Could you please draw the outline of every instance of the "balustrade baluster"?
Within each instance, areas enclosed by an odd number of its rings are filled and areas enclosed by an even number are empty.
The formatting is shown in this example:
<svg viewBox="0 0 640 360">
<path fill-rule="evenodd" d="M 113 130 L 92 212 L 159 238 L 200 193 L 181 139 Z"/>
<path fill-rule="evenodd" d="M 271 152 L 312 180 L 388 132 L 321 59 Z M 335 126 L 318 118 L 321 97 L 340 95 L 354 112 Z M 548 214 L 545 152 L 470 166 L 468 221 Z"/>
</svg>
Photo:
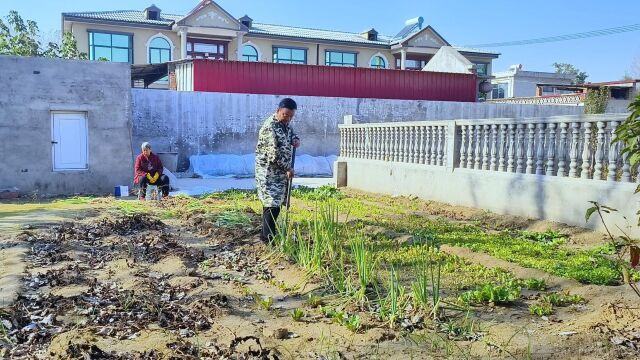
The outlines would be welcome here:
<svg viewBox="0 0 640 360">
<path fill-rule="evenodd" d="M 482 140 L 481 142 L 482 134 L 483 130 L 481 125 L 475 125 L 475 164 L 474 169 L 479 170 L 481 169 L 482 157 Z"/>
<path fill-rule="evenodd" d="M 431 126 L 425 126 L 425 147 L 424 151 L 425 157 L 424 163 L 428 165 L 431 164 L 431 160 L 430 156 L 432 147 L 431 145 L 432 139 L 432 134 Z"/>
<path fill-rule="evenodd" d="M 368 141 L 369 147 L 369 159 L 375 159 L 376 150 L 377 146 L 376 136 L 375 132 L 376 128 L 374 127 L 370 127 L 369 130 L 369 143 Z"/>
<path fill-rule="evenodd" d="M 379 159 L 379 153 L 380 145 L 378 129 L 380 129 L 376 126 L 372 128 L 373 149 L 372 159 L 377 160 Z"/>
<path fill-rule="evenodd" d="M 371 128 L 369 127 L 365 127 L 364 130 L 364 158 L 366 159 L 370 159 L 371 157 Z"/>
<path fill-rule="evenodd" d="M 546 175 L 551 176 L 555 176 L 555 166 L 556 144 L 556 125 L 557 124 L 553 123 L 548 124 L 549 132 L 549 140 L 547 144 L 547 152 Z M 566 138 L 566 132 L 565 135 Z"/>
<path fill-rule="evenodd" d="M 352 130 L 351 128 L 347 128 L 345 129 L 346 139 L 346 147 L 345 156 L 350 158 L 351 156 L 352 158 L 351 148 L 352 150 Z"/>
<path fill-rule="evenodd" d="M 398 162 L 403 162 L 405 153 L 404 147 L 405 141 L 405 136 L 404 127 L 400 126 L 399 128 L 398 126 L 399 136 L 399 141 L 398 148 L 399 146 L 398 153 Z"/>
<path fill-rule="evenodd" d="M 506 124 L 500 124 L 499 147 L 499 151 L 498 156 L 499 158 L 498 171 L 502 172 L 506 171 L 506 166 L 507 154 L 506 154 L 508 142 L 507 137 L 507 128 L 508 128 Z"/>
<path fill-rule="evenodd" d="M 343 130 L 345 138 L 345 141 L 344 154 L 341 155 L 344 157 L 349 157 L 349 152 L 348 154 L 349 148 L 348 149 L 349 144 L 348 129 L 349 128 L 345 128 L 341 129 Z"/>
<path fill-rule="evenodd" d="M 416 156 L 417 160 L 415 161 L 419 164 L 424 164 L 425 161 L 424 156 L 425 147 L 424 138 L 424 129 L 425 131 L 424 125 L 420 125 L 417 130 L 418 132 L 418 147 Z"/>
<path fill-rule="evenodd" d="M 382 145 L 380 139 L 380 128 L 376 126 L 376 127 L 373 128 L 373 159 L 376 160 L 380 160 L 380 146 Z"/>
<path fill-rule="evenodd" d="M 490 125 L 483 125 L 483 150 L 482 169 L 485 170 L 489 170 L 489 153 L 491 145 L 490 136 Z"/>
<path fill-rule="evenodd" d="M 394 139 L 393 142 L 393 156 L 392 158 L 394 162 L 398 162 L 400 154 L 400 134 L 399 127 L 393 125 L 392 130 Z"/>
<path fill-rule="evenodd" d="M 429 164 L 432 165 L 436 165 L 437 149 L 437 127 L 433 126 L 430 126 L 430 141 L 429 148 L 430 146 L 429 155 Z"/>
<path fill-rule="evenodd" d="M 356 156 L 355 152 L 356 150 L 356 140 L 355 136 L 356 134 L 356 130 L 355 128 L 351 128 L 350 130 L 349 128 L 350 145 L 350 149 L 349 151 L 350 155 L 348 155 L 352 158 L 355 158 Z"/>
<path fill-rule="evenodd" d="M 355 137 L 355 129 L 353 128 L 349 128 L 349 157 L 354 158 L 355 158 L 355 146 L 356 142 Z"/>
<path fill-rule="evenodd" d="M 498 142 L 499 144 L 498 137 L 498 132 L 497 130 L 498 126 L 494 124 L 495 125 L 491 125 L 491 148 L 490 165 L 489 170 L 494 171 L 498 170 L 497 169 L 497 162 Z"/>
<path fill-rule="evenodd" d="M 410 145 L 411 137 L 410 128 L 408 127 L 404 127 L 405 138 L 404 147 L 405 148 L 403 162 L 408 163 L 410 159 Z"/>
<path fill-rule="evenodd" d="M 418 129 L 419 136 L 418 145 L 419 143 L 418 150 L 418 163 L 423 165 L 424 161 L 424 126 L 420 125 L 417 129 Z"/>
<path fill-rule="evenodd" d="M 445 126 L 438 126 L 438 146 L 437 165 L 441 166 L 443 165 L 444 153 L 446 137 L 446 130 Z"/>
<path fill-rule="evenodd" d="M 379 160 L 383 160 L 384 156 L 383 152 L 384 144 L 384 140 L 383 127 L 381 126 L 377 128 L 378 150 L 378 154 L 377 159 Z"/>
<path fill-rule="evenodd" d="M 408 127 L 404 126 L 406 127 L 402 127 L 403 135 L 403 149 L 402 153 L 403 155 L 401 161 L 402 162 L 408 162 L 409 154 L 410 133 Z"/>
<path fill-rule="evenodd" d="M 351 130 L 350 128 L 346 128 L 345 131 L 345 143 L 346 141 L 345 150 L 345 157 L 352 157 L 351 152 L 352 141 L 351 136 Z"/>
<path fill-rule="evenodd" d="M 407 163 L 413 163 L 414 161 L 414 157 L 415 137 L 414 126 L 409 126 L 411 127 L 407 127 L 408 143 Z"/>
<path fill-rule="evenodd" d="M 516 173 L 522 173 L 524 169 L 524 158 L 525 157 L 524 150 L 524 140 L 525 136 L 524 132 L 525 126 L 524 124 L 517 124 L 517 133 L 516 156 Z"/>
<path fill-rule="evenodd" d="M 390 128 L 386 126 L 382 128 L 384 141 L 383 144 L 383 160 L 386 161 L 391 161 L 390 154 L 390 142 L 391 144 Z"/>
<path fill-rule="evenodd" d="M 460 168 L 464 168 L 466 167 L 467 141 L 467 126 L 462 124 L 461 129 L 461 136 L 460 157 L 460 165 L 459 163 Z"/>
<path fill-rule="evenodd" d="M 582 157 L 582 164 L 581 168 L 582 170 L 580 176 L 581 178 L 586 179 L 590 178 L 591 174 L 589 173 L 590 167 L 591 150 L 590 143 L 592 132 L 591 127 L 592 129 L 591 123 L 585 121 L 584 126 L 583 148 Z"/>
<path fill-rule="evenodd" d="M 359 128 L 357 129 L 358 133 L 358 158 L 363 159 L 364 159 L 364 130 L 363 128 Z"/>
<path fill-rule="evenodd" d="M 364 147 L 363 158 L 365 159 L 369 159 L 370 157 L 371 144 L 370 133 L 370 127 L 366 127 L 362 130 L 364 130 Z"/>
<path fill-rule="evenodd" d="M 382 127 L 376 127 L 376 139 L 377 144 L 376 148 L 377 150 L 376 159 L 378 160 L 382 160 L 383 158 L 383 153 L 382 149 L 383 145 L 383 140 Z"/>
<path fill-rule="evenodd" d="M 508 153 L 507 172 L 511 173 L 514 171 L 514 167 L 516 151 L 516 124 L 508 124 L 509 131 L 509 135 L 507 143 Z"/>
<path fill-rule="evenodd" d="M 569 173 L 569 177 L 574 178 L 578 177 L 577 171 L 578 165 L 579 143 L 579 123 L 575 122 L 571 123 L 572 133 L 570 149 L 570 153 L 569 154 L 570 158 Z"/>
<path fill-rule="evenodd" d="M 402 162 L 408 162 L 409 154 L 409 143 L 410 139 L 409 132 L 407 127 L 402 127 L 403 135 L 403 149 L 402 153 L 403 155 L 401 161 Z"/>
<path fill-rule="evenodd" d="M 438 165 L 437 160 L 438 156 L 439 144 L 439 127 L 437 126 L 433 126 L 432 129 L 432 140 L 431 161 L 431 165 Z"/>
<path fill-rule="evenodd" d="M 398 162 L 403 162 L 404 160 L 404 149 L 405 135 L 403 126 L 398 128 L 399 134 L 399 141 L 398 148 L 399 146 L 398 153 Z"/>
<path fill-rule="evenodd" d="M 417 143 L 417 134 L 415 130 L 416 129 L 414 126 L 410 126 L 409 128 L 408 126 L 409 142 L 409 149 L 408 162 L 411 163 L 415 163 L 415 150 Z"/>
<path fill-rule="evenodd" d="M 409 132 L 411 135 L 411 142 L 409 146 L 409 152 L 411 155 L 409 158 L 409 162 L 413 164 L 415 164 L 417 161 L 418 156 L 417 152 L 418 146 L 418 128 L 414 126 L 410 126 L 412 127 L 409 127 Z"/>
<path fill-rule="evenodd" d="M 442 128 L 442 157 L 441 166 L 445 166 L 446 164 L 448 144 L 449 139 L 448 134 L 448 125 L 443 125 Z"/>
<path fill-rule="evenodd" d="M 357 134 L 357 130 L 356 128 L 352 128 L 348 131 L 352 134 L 348 135 L 351 137 L 351 144 L 350 157 L 354 158 L 358 157 L 357 154 L 357 147 L 356 147 L 358 143 Z"/>
<path fill-rule="evenodd" d="M 467 161 L 466 168 L 469 169 L 473 169 L 474 167 L 475 160 L 474 156 L 475 142 L 475 127 L 472 125 L 468 125 L 468 138 Z"/>
<path fill-rule="evenodd" d="M 540 123 L 536 125 L 538 136 L 536 157 L 536 168 L 535 173 L 538 175 L 544 175 L 544 154 L 545 156 L 544 150 L 545 142 L 544 144 L 545 136 L 545 123 Z M 556 145 L 554 143 L 548 144 L 550 148 Z"/>
<path fill-rule="evenodd" d="M 339 156 L 341 157 L 345 157 L 345 147 L 344 130 L 345 129 L 341 128 L 339 130 L 340 139 L 339 152 Z"/>
<path fill-rule="evenodd" d="M 595 158 L 595 166 L 593 178 L 598 180 L 602 180 L 602 175 L 604 148 L 605 123 L 600 121 L 601 122 L 597 122 L 597 130 Z"/>
<path fill-rule="evenodd" d="M 535 128 L 535 124 L 527 124 L 528 131 L 527 144 L 527 150 L 526 173 L 529 174 L 533 174 L 534 172 L 533 163 L 534 165 L 534 148 Z"/>
<path fill-rule="evenodd" d="M 617 121 L 613 121 L 610 123 L 611 127 L 609 139 L 609 149 L 608 166 L 607 171 L 608 169 L 607 180 L 610 181 L 616 181 L 617 173 L 617 168 L 618 154 L 619 144 L 614 142 L 615 133 L 617 129 L 619 123 Z"/>
<path fill-rule="evenodd" d="M 557 174 L 559 177 L 563 177 L 567 176 L 566 161 L 567 157 L 567 148 L 566 144 L 567 140 L 567 133 L 568 123 L 560 123 L 560 137 L 558 149 L 558 169 Z"/>
</svg>

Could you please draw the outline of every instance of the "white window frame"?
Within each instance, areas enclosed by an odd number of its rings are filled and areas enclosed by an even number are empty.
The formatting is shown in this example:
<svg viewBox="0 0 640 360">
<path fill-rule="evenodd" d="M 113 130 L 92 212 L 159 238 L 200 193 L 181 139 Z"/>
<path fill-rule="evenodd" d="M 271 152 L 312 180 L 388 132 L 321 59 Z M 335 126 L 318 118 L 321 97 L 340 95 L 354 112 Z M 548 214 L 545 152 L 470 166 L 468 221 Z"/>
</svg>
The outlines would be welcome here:
<svg viewBox="0 0 640 360">
<path fill-rule="evenodd" d="M 257 62 L 261 62 L 263 58 L 262 57 L 262 53 L 259 46 L 250 41 L 247 41 L 242 44 L 243 48 L 246 45 L 252 46 L 255 50 L 256 48 L 258 58 Z M 241 49 L 241 58 L 243 55 L 243 49 Z"/>
<path fill-rule="evenodd" d="M 158 33 L 156 34 L 151 36 L 146 43 L 146 52 L 147 64 L 151 64 L 150 51 L 150 45 L 152 41 L 156 38 L 162 38 L 168 42 L 170 46 L 171 60 L 175 59 L 174 55 L 175 47 L 173 43 L 169 37 L 162 33 Z"/>
<path fill-rule="evenodd" d="M 54 111 L 50 111 L 51 142 L 52 170 L 54 172 L 80 172 L 89 170 L 89 142 L 88 113 L 83 111 L 72 111 L 56 110 Z M 54 123 L 56 114 L 75 114 L 82 115 L 84 119 L 85 127 L 85 137 L 86 141 L 85 145 L 86 147 L 85 151 L 86 155 L 86 163 L 84 168 L 64 168 L 60 169 L 56 168 L 55 153 L 55 142 L 56 140 L 54 134 L 55 134 Z"/>
<path fill-rule="evenodd" d="M 370 66 L 373 59 L 374 58 L 377 56 L 381 57 L 385 61 L 385 65 L 384 69 L 389 69 L 390 65 L 389 61 L 385 55 L 379 52 L 370 57 L 370 58 L 367 65 L 370 68 L 374 68 Z"/>
</svg>

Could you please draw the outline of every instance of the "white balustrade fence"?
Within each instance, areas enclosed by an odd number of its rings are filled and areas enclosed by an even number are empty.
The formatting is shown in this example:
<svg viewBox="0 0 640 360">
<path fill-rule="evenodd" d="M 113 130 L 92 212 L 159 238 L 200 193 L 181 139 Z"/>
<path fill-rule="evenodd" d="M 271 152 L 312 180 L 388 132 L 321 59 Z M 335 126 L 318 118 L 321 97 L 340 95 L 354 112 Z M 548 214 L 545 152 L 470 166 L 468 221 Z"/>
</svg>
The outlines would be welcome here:
<svg viewBox="0 0 640 360">
<path fill-rule="evenodd" d="M 621 145 L 611 142 L 616 129 L 625 118 L 626 114 L 566 116 L 543 118 L 448 121 L 434 121 L 340 125 L 341 157 L 376 160 L 476 170 L 625 182 L 632 182 L 632 170 L 626 157 L 620 155 Z"/>
<path fill-rule="evenodd" d="M 371 124 L 348 125 L 340 125 L 341 157 L 356 158 L 442 166 L 446 166 L 447 146 L 447 137 L 448 123 L 430 121 L 428 122 L 410 122 Z"/>
</svg>

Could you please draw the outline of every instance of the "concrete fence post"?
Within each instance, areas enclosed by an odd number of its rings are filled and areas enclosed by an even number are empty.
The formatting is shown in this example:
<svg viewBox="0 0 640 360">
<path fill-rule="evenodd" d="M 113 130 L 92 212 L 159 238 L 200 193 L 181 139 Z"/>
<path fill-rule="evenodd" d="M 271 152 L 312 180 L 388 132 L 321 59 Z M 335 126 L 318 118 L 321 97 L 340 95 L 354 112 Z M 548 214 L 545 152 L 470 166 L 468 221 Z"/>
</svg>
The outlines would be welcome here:
<svg viewBox="0 0 640 360">
<path fill-rule="evenodd" d="M 450 121 L 447 125 L 447 136 L 446 163 L 445 165 L 448 171 L 452 172 L 455 168 L 459 166 L 460 157 L 459 157 L 461 138 L 458 133 L 457 129 L 457 125 L 455 121 Z"/>
</svg>

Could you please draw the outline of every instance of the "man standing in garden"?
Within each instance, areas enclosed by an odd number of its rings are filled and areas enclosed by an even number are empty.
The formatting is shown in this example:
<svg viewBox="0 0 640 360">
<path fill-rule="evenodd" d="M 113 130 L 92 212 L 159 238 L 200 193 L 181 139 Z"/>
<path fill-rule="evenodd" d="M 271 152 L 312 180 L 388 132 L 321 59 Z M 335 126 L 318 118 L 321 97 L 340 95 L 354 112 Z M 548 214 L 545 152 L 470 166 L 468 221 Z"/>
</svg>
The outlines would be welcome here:
<svg viewBox="0 0 640 360">
<path fill-rule="evenodd" d="M 266 243 L 271 242 L 276 232 L 276 222 L 286 195 L 288 180 L 293 178 L 294 172 L 292 165 L 293 147 L 297 148 L 300 144 L 299 138 L 294 134 L 293 130 L 289 125 L 295 114 L 297 103 L 292 98 L 284 98 L 279 104 L 275 113 L 266 119 L 260 130 L 256 149 L 255 172 L 255 177 L 258 196 L 263 206 L 261 240 Z"/>
</svg>

